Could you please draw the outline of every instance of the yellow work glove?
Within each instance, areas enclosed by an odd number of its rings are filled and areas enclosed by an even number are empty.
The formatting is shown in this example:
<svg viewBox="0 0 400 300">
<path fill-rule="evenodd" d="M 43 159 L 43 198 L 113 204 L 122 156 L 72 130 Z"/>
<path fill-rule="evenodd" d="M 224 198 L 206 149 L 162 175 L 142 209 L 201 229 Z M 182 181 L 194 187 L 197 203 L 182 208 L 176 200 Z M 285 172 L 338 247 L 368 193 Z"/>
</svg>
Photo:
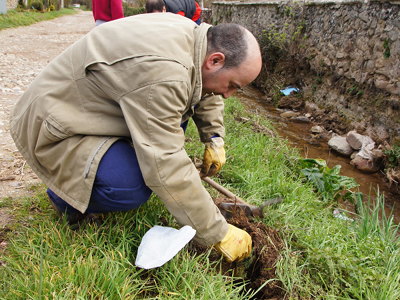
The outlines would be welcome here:
<svg viewBox="0 0 400 300">
<path fill-rule="evenodd" d="M 250 255 L 252 247 L 252 241 L 251 237 L 247 232 L 232 225 L 228 224 L 229 227 L 228 232 L 222 241 L 221 241 L 213 246 L 219 252 L 226 258 L 228 262 L 238 261 L 242 260 Z"/>
<path fill-rule="evenodd" d="M 226 162 L 224 146 L 224 140 L 220 137 L 214 137 L 216 138 L 211 138 L 211 142 L 205 143 L 205 147 L 203 159 L 203 163 L 201 169 L 201 176 L 212 176 L 216 174 Z"/>
</svg>

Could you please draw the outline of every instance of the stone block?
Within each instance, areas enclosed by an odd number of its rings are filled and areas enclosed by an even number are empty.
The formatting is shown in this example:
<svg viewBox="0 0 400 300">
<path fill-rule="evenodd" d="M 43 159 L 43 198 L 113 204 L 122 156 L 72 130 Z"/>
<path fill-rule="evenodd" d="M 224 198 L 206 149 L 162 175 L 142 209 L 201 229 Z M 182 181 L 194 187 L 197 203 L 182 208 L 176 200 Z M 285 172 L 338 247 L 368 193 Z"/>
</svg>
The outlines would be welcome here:
<svg viewBox="0 0 400 300">
<path fill-rule="evenodd" d="M 347 133 L 346 140 L 351 147 L 355 150 L 359 150 L 361 149 L 363 145 L 374 143 L 374 142 L 369 136 L 365 136 L 360 134 L 355 131 L 351 131 Z"/>
<path fill-rule="evenodd" d="M 339 136 L 333 136 L 328 142 L 328 146 L 332 149 L 341 154 L 345 156 L 350 157 L 350 156 L 354 151 L 347 141 L 346 138 L 347 137 Z"/>
<path fill-rule="evenodd" d="M 348 53 L 340 51 L 339 50 L 336 54 L 336 58 L 340 59 L 348 57 Z"/>
</svg>

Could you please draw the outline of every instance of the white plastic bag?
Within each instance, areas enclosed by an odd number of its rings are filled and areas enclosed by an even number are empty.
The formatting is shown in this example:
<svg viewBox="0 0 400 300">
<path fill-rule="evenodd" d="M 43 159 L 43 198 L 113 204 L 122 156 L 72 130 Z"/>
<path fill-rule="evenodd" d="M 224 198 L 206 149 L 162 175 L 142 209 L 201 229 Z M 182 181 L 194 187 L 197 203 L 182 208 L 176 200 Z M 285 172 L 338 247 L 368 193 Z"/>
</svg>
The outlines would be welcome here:
<svg viewBox="0 0 400 300">
<path fill-rule="evenodd" d="M 197 231 L 187 225 L 178 230 L 170 227 L 155 226 L 145 233 L 139 246 L 137 256 L 135 261 L 135 265 L 141 268 L 148 269 L 156 268 L 161 266 L 173 258 L 195 235 Z"/>
</svg>

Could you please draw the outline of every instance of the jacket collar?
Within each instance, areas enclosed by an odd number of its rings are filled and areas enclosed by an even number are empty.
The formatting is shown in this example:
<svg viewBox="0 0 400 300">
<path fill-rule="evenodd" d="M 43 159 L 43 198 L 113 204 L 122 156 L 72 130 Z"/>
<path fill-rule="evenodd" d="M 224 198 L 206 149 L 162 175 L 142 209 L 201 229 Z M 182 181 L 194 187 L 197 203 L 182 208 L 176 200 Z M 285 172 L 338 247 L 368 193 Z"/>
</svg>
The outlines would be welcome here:
<svg viewBox="0 0 400 300">
<path fill-rule="evenodd" d="M 202 92 L 202 75 L 201 71 L 202 65 L 206 55 L 207 47 L 207 33 L 208 29 L 213 26 L 203 22 L 200 26 L 196 27 L 194 32 L 195 36 L 194 61 L 196 75 L 195 73 L 196 80 L 192 100 L 192 102 L 197 103 L 200 101 Z"/>
</svg>

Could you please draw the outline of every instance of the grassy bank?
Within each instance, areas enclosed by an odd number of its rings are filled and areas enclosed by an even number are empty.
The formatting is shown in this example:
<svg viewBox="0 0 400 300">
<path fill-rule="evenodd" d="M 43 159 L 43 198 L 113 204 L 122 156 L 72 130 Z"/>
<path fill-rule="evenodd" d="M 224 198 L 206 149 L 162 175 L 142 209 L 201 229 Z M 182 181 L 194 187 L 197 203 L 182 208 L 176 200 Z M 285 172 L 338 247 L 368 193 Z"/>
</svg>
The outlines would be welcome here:
<svg viewBox="0 0 400 300">
<path fill-rule="evenodd" d="M 372 209 L 358 202 L 359 214 L 351 221 L 333 217 L 332 211 L 338 203 L 316 188 L 303 174 L 300 155 L 283 140 L 270 135 L 271 129 L 270 124 L 254 115 L 247 114 L 238 100 L 229 98 L 226 102 L 226 136 L 227 163 L 217 180 L 250 203 L 259 204 L 269 198 L 280 196 L 284 198 L 283 202 L 266 210 L 263 222 L 278 230 L 284 240 L 285 248 L 277 265 L 277 276 L 290 299 L 400 299 L 400 253 L 396 227 L 390 218 L 383 215 L 383 201 L 377 201 Z M 0 203 L 1 210 L 12 212 L 14 219 L 12 223 L 0 232 L 0 237 L 8 242 L 6 250 L 1 256 L 0 279 L 0 299 L 16 299 L 52 297 L 87 299 L 249 299 L 243 281 L 220 274 L 214 262 L 210 260 L 209 252 L 194 254 L 186 248 L 163 267 L 149 271 L 138 269 L 134 265 L 137 248 L 144 233 L 155 224 L 177 226 L 156 196 L 137 211 L 108 215 L 102 226 L 88 225 L 77 231 L 71 231 L 63 220 L 58 220 L 49 204 L 42 186 L 38 186 L 34 197 L 21 199 L 3 199 Z M 202 158 L 202 148 L 195 128 L 192 122 L 188 129 L 186 150 L 192 158 Z M 328 178 L 326 173 L 319 178 Z M 213 196 L 217 193 L 210 189 Z"/>
<path fill-rule="evenodd" d="M 79 11 L 72 9 L 62 9 L 58 11 L 41 12 L 28 10 L 24 11 L 10 10 L 5 14 L 0 14 L 0 30 L 8 28 L 23 26 L 27 26 L 41 21 L 53 19 L 64 15 L 68 15 L 77 13 Z"/>
</svg>

